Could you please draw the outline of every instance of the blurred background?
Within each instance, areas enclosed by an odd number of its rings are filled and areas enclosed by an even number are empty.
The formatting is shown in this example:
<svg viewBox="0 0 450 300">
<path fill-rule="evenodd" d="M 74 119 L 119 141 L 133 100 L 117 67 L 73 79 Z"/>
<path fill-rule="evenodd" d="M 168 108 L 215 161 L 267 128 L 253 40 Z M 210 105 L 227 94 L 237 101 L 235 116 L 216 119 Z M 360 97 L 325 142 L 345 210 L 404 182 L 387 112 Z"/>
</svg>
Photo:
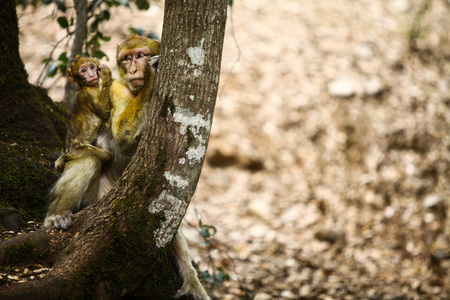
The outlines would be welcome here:
<svg viewBox="0 0 450 300">
<path fill-rule="evenodd" d="M 207 285 L 218 299 L 450 299 L 449 147 L 450 143 L 450 0 L 327 0 L 317 1 L 295 0 L 235 0 L 229 10 L 219 93 L 206 160 L 196 193 L 183 226 L 196 260 L 200 263 Z M 31 83 L 36 83 L 53 48 L 66 33 L 55 20 L 59 13 L 51 5 L 18 10 L 20 33 L 20 49 Z M 111 19 L 102 24 L 102 31 L 112 39 L 100 46 L 109 59 L 101 60 L 111 68 L 115 66 L 116 46 L 130 34 L 130 28 L 139 28 L 160 38 L 162 28 L 163 2 L 152 2 L 149 11 L 140 11 L 133 6 L 110 9 Z M 65 78 L 57 75 L 42 82 L 54 102 L 63 99 Z M 54 59 L 70 46 L 65 40 L 53 53 Z M 199 235 L 199 219 L 203 228 Z"/>
</svg>

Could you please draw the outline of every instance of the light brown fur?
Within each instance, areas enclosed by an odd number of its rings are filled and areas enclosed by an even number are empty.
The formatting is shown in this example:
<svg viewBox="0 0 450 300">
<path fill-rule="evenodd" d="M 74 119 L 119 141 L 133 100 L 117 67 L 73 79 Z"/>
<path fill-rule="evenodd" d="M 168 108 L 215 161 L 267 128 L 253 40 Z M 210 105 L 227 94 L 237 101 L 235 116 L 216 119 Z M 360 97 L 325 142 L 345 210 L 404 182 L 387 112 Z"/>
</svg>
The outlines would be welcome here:
<svg viewBox="0 0 450 300">
<path fill-rule="evenodd" d="M 76 92 L 71 122 L 67 133 L 63 152 L 55 163 L 56 169 L 60 171 L 64 170 L 60 178 L 55 184 L 50 193 L 52 202 L 44 222 L 45 227 L 52 227 L 67 229 L 72 223 L 72 213 L 96 201 L 96 196 L 92 196 L 90 190 L 96 189 L 100 177 L 101 165 L 112 158 L 112 154 L 108 151 L 94 145 L 102 126 L 108 126 L 110 113 L 109 96 L 109 90 L 112 80 L 111 71 L 105 66 L 100 66 L 95 58 L 77 56 L 77 59 L 67 71 L 67 76 L 70 81 L 79 85 L 78 91 Z"/>
</svg>

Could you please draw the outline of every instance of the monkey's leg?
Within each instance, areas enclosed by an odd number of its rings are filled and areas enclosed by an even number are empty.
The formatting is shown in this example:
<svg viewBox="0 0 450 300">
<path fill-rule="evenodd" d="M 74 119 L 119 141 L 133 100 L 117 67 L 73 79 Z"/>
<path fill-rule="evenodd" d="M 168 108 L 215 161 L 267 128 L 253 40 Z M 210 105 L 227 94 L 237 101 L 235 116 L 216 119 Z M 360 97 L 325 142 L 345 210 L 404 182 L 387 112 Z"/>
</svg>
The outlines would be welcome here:
<svg viewBox="0 0 450 300">
<path fill-rule="evenodd" d="M 93 181 L 98 180 L 99 173 L 101 168 L 101 163 L 97 158 L 89 156 L 77 159 L 68 162 L 65 167 L 64 172 L 55 184 L 50 193 L 52 201 L 44 221 L 44 227 L 48 228 L 52 227 L 66 229 L 72 225 L 72 213 L 76 212 L 81 208 L 83 197 Z"/>
<path fill-rule="evenodd" d="M 181 230 L 178 230 L 170 247 L 169 252 L 172 257 L 175 261 L 179 272 L 183 282 L 183 285 L 174 297 L 177 299 L 185 295 L 190 295 L 196 300 L 209 300 L 211 299 L 207 294 L 204 288 L 197 277 L 197 273 L 194 267 L 192 266 L 188 246 L 183 234 L 182 234 Z"/>
</svg>

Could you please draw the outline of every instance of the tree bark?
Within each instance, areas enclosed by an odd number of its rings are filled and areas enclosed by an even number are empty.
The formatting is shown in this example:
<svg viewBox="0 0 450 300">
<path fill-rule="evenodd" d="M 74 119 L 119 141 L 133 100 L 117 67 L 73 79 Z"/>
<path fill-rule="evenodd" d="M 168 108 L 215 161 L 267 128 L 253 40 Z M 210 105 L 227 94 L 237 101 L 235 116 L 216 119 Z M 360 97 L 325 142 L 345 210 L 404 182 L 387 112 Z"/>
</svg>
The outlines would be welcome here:
<svg viewBox="0 0 450 300">
<path fill-rule="evenodd" d="M 0 8 L 1 15 L 0 22 L 0 36 L 2 40 L 0 44 L 0 64 L 2 71 L 0 74 L 0 85 L 10 85 L 14 86 L 16 85 L 27 84 L 27 74 L 19 53 L 19 34 L 17 14 L 16 14 L 14 1 L 6 1 L 6 3 L 2 4 Z"/>
<path fill-rule="evenodd" d="M 76 214 L 73 227 L 65 232 L 53 230 L 35 235 L 46 237 L 47 253 L 54 253 L 62 244 L 65 248 L 56 255 L 42 258 L 54 264 L 51 270 L 44 279 L 0 288 L 0 299 L 58 299 L 62 297 L 81 299 L 116 299 L 123 296 L 137 296 L 149 299 L 162 299 L 171 298 L 181 285 L 168 257 L 167 249 L 183 218 L 199 179 L 209 138 L 218 86 L 227 11 L 227 1 L 191 0 L 166 0 L 159 67 L 148 111 L 147 125 L 135 154 L 120 180 L 102 200 Z M 0 247 L 0 260 L 9 258 L 4 254 L 9 247 Z M 28 239 L 22 237 L 22 244 Z"/>
<path fill-rule="evenodd" d="M 87 31 L 88 9 L 88 5 L 87 0 L 78 0 L 74 1 L 74 5 L 76 14 L 76 25 L 75 27 L 73 43 L 68 61 L 68 68 L 75 60 L 77 55 L 82 55 L 83 46 L 87 38 Z M 74 97 L 77 89 L 77 85 L 69 82 L 70 81 L 66 80 L 64 98 L 62 102 L 64 105 L 71 109 L 74 103 Z"/>
</svg>

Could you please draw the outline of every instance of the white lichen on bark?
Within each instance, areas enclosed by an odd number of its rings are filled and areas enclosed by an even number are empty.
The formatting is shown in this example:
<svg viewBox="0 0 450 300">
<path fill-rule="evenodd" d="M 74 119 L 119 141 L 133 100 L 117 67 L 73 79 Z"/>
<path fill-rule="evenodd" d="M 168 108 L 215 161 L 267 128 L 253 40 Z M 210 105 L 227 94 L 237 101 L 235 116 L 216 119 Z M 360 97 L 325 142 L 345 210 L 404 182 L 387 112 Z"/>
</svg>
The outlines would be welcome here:
<svg viewBox="0 0 450 300">
<path fill-rule="evenodd" d="M 195 147 L 189 147 L 187 152 L 186 153 L 187 156 L 189 161 L 189 164 L 192 165 L 198 162 L 201 162 L 206 153 L 206 146 L 202 144 Z"/>
<path fill-rule="evenodd" d="M 168 170 L 164 174 L 165 177 L 169 182 L 172 186 L 183 189 L 189 186 L 189 181 L 185 179 L 184 179 L 180 176 L 171 174 Z"/>
<path fill-rule="evenodd" d="M 180 224 L 183 216 L 184 216 L 187 206 L 182 200 L 169 194 L 168 190 L 164 190 L 156 200 L 149 205 L 148 210 L 151 214 L 161 218 L 162 223 L 160 227 L 154 231 L 154 239 L 157 247 L 162 248 L 166 246 L 171 240 L 178 228 L 178 224 Z"/>
<path fill-rule="evenodd" d="M 187 49 L 188 56 L 190 57 L 191 61 L 191 63 L 198 66 L 202 66 L 204 65 L 205 57 L 205 52 L 203 48 L 204 39 L 202 39 L 201 42 L 200 46 L 196 47 L 191 47 Z"/>
<path fill-rule="evenodd" d="M 201 114 L 194 115 L 187 109 L 182 108 L 178 108 L 176 112 L 173 115 L 174 121 L 180 123 L 180 131 L 179 129 L 180 134 L 185 135 L 187 131 L 189 125 L 189 129 L 193 135 L 200 143 L 204 143 L 202 134 L 200 129 L 204 128 L 209 134 L 211 126 L 211 117 L 209 114 L 206 121 Z"/>
</svg>

